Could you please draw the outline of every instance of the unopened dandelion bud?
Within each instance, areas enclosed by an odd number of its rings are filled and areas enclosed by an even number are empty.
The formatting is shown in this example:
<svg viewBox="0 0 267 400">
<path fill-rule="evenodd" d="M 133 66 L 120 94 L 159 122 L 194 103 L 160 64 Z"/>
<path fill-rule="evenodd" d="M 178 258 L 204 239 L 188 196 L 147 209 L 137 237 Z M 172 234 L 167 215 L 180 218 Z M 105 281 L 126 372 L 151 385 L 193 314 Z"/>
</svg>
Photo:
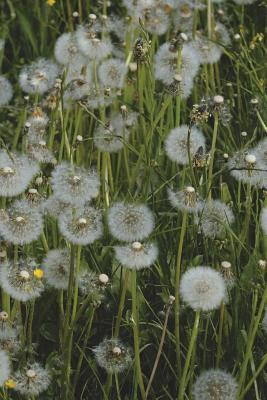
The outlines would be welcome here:
<svg viewBox="0 0 267 400">
<path fill-rule="evenodd" d="M 251 166 L 255 164 L 256 162 L 256 156 L 252 154 L 248 154 L 245 156 L 245 160 L 247 164 Z"/>
<path fill-rule="evenodd" d="M 215 104 L 218 105 L 223 104 L 224 102 L 224 97 L 220 95 L 215 95 L 213 99 Z"/>
<path fill-rule="evenodd" d="M 5 311 L 1 311 L 0 314 L 0 321 L 4 322 L 7 321 L 9 316 L 7 312 Z"/>
<path fill-rule="evenodd" d="M 30 279 L 30 275 L 28 271 L 24 270 L 23 270 L 21 271 L 20 272 L 20 277 L 24 280 L 26 281 Z"/>
<path fill-rule="evenodd" d="M 100 274 L 98 278 L 100 283 L 105 285 L 109 282 L 109 278 L 106 274 L 102 273 L 103 274 Z"/>
<path fill-rule="evenodd" d="M 122 351 L 120 348 L 121 347 L 116 346 L 112 349 L 112 353 L 116 356 L 117 356 L 121 355 Z"/>
</svg>

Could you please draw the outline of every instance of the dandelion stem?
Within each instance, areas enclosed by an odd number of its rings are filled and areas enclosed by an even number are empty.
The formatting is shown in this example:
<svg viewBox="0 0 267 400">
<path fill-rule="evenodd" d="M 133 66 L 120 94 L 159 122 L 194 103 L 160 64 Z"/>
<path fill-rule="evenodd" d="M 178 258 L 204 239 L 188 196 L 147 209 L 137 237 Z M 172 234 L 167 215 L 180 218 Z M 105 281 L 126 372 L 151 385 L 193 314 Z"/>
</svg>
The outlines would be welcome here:
<svg viewBox="0 0 267 400">
<path fill-rule="evenodd" d="M 122 316 L 124 306 L 127 287 L 129 276 L 129 269 L 126 269 L 124 275 L 123 284 L 122 282 L 122 287 L 119 304 L 117 317 L 114 332 L 114 336 L 115 338 L 119 336 L 119 333 Z"/>
<path fill-rule="evenodd" d="M 137 377 L 137 381 L 140 389 L 141 395 L 142 400 L 145 400 L 146 398 L 145 390 L 143 380 L 141 368 L 140 356 L 139 341 L 139 324 L 137 300 L 137 296 L 136 275 L 136 271 L 132 271 L 132 307 L 133 327 L 134 343 L 135 365 L 136 373 Z"/>
<path fill-rule="evenodd" d="M 222 348 L 221 349 L 222 343 L 222 335 L 224 319 L 224 313 L 225 307 L 224 302 L 221 303 L 220 314 L 219 328 L 218 339 L 217 349 L 216 364 L 216 368 L 218 368 L 220 363 L 221 356 L 221 352 Z"/>
<path fill-rule="evenodd" d="M 181 265 L 183 246 L 186 231 L 187 219 L 187 213 L 185 210 L 182 217 L 182 224 L 179 241 L 176 265 L 175 280 L 175 329 L 176 351 L 176 357 L 178 369 L 178 377 L 181 373 L 181 359 L 180 336 L 180 303 L 179 299 L 180 281 L 181 269 Z"/>
<path fill-rule="evenodd" d="M 211 149 L 209 166 L 208 173 L 208 195 L 211 200 L 212 190 L 212 182 L 213 168 L 215 153 L 216 149 L 216 145 L 218 130 L 219 117 L 218 112 L 215 112 L 214 117 L 214 124 L 212 140 L 212 144 Z"/>
<path fill-rule="evenodd" d="M 178 396 L 178 400 L 184 400 L 184 396 L 186 387 L 186 382 L 187 374 L 189 369 L 191 358 L 196 341 L 198 333 L 198 329 L 200 318 L 200 311 L 198 310 L 195 315 L 195 319 L 193 329 L 191 335 L 189 346 L 183 371 L 182 376 L 180 382 Z"/>
<path fill-rule="evenodd" d="M 259 324 L 264 310 L 265 305 L 267 301 L 267 287 L 265 287 L 265 288 L 259 308 L 258 313 L 259 314 L 255 317 L 254 324 L 252 320 L 252 324 L 251 326 L 252 328 L 248 335 L 247 342 L 246 350 L 243 362 L 241 366 L 241 370 L 240 374 L 238 392 L 237 398 L 239 399 L 241 394 L 247 373 L 247 368 L 250 356 L 255 339 L 258 329 Z"/>
</svg>

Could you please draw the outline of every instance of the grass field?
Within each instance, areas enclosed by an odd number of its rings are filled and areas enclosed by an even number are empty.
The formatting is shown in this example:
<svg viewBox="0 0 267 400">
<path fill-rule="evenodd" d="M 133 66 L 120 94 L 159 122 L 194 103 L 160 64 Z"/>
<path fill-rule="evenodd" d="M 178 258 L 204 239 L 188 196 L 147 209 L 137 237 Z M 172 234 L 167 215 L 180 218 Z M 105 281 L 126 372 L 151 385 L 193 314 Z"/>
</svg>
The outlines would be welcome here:
<svg viewBox="0 0 267 400">
<path fill-rule="evenodd" d="M 267 248 L 267 187 L 266 4 L 259 0 L 98 0 L 0 0 L 0 210 L 0 398 L 6 400 L 74 400 L 78 399 L 153 400 L 266 400 L 267 374 L 267 291 L 266 282 Z"/>
</svg>

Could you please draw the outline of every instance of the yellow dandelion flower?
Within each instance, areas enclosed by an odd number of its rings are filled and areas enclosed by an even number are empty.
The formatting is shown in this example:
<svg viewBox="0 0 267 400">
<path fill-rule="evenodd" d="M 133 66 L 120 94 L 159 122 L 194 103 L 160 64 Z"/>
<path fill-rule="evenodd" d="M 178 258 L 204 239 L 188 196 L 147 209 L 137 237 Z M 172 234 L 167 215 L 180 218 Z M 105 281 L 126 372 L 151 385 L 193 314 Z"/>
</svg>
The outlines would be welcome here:
<svg viewBox="0 0 267 400">
<path fill-rule="evenodd" d="M 11 378 L 5 381 L 5 387 L 8 389 L 14 389 L 16 386 L 16 382 L 12 379 Z"/>
<path fill-rule="evenodd" d="M 47 0 L 47 4 L 50 6 L 53 6 L 56 2 L 56 0 Z"/>
<path fill-rule="evenodd" d="M 42 269 L 38 268 L 34 270 L 34 276 L 38 279 L 42 279 L 44 275 L 44 273 Z"/>
</svg>

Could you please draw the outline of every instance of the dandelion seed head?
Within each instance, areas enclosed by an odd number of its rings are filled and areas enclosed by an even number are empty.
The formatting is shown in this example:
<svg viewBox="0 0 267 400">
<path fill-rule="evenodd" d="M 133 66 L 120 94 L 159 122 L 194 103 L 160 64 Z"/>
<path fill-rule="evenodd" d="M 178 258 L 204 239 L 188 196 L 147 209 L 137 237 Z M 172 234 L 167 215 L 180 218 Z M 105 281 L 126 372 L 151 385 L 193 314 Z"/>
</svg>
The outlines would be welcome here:
<svg viewBox="0 0 267 400">
<path fill-rule="evenodd" d="M 100 66 L 98 72 L 100 81 L 103 86 L 107 86 L 111 88 L 122 88 L 124 84 L 124 80 L 127 72 L 127 68 L 125 64 L 122 60 L 114 58 L 110 58 L 110 59 L 103 61 Z"/>
<path fill-rule="evenodd" d="M 198 266 L 188 270 L 181 276 L 180 293 L 183 301 L 195 310 L 200 310 L 205 312 L 213 310 L 218 308 L 223 300 L 226 298 L 226 286 L 223 278 L 220 273 L 210 267 L 202 266 Z"/>
<path fill-rule="evenodd" d="M 108 223 L 109 229 L 112 235 L 117 239 L 123 241 L 131 241 L 142 240 L 150 235 L 154 227 L 154 218 L 153 214 L 149 208 L 145 205 L 141 204 L 129 204 L 121 202 L 117 202 L 109 209 L 108 218 Z"/>
<path fill-rule="evenodd" d="M 24 92 L 29 93 L 37 93 L 42 94 L 52 88 L 59 73 L 59 69 L 57 65 L 51 61 L 43 58 L 42 58 L 29 65 L 24 67 L 21 72 L 19 76 L 19 82 L 21 87 Z"/>
<path fill-rule="evenodd" d="M 85 57 L 80 52 L 77 44 L 75 34 L 70 32 L 68 33 L 63 33 L 57 40 L 55 44 L 54 54 L 56 59 L 59 64 L 69 65 L 70 69 L 74 69 L 72 68 L 78 66 L 86 65 L 87 61 Z"/>
<path fill-rule="evenodd" d="M 13 91 L 12 86 L 8 79 L 3 76 L 0 75 L 0 107 L 8 104 L 10 101 L 13 95 Z"/>
<path fill-rule="evenodd" d="M 36 298 L 40 296 L 44 289 L 44 286 L 41 279 L 35 278 L 34 271 L 37 267 L 36 262 L 32 259 L 25 259 L 21 258 L 18 262 L 14 263 L 8 262 L 2 264 L 0 272 L 0 282 L 3 289 L 13 298 L 20 301 L 25 302 Z"/>
<path fill-rule="evenodd" d="M 38 164 L 30 160 L 26 155 L 15 153 L 8 153 L 5 151 L 0 151 L 0 196 L 7 197 L 11 197 L 16 196 L 24 192 L 30 182 L 39 169 Z"/>
<path fill-rule="evenodd" d="M 166 152 L 169 158 L 173 161 L 179 164 L 184 165 L 189 163 L 188 157 L 187 140 L 189 127 L 186 125 L 182 125 L 178 127 L 171 130 L 165 142 L 165 146 Z M 191 131 L 190 140 L 190 146 L 191 158 L 195 155 L 200 147 L 202 147 L 205 153 L 205 138 L 202 132 L 197 128 L 193 126 Z"/>
<path fill-rule="evenodd" d="M 219 61 L 222 55 L 222 49 L 219 45 L 215 43 L 210 41 L 206 38 L 199 36 L 193 42 L 192 40 L 192 45 L 197 55 L 198 59 L 201 64 L 213 64 Z"/>
<path fill-rule="evenodd" d="M 106 370 L 110 374 L 116 373 L 120 373 L 127 369 L 130 365 L 132 361 L 131 350 L 126 346 L 118 339 L 112 338 L 114 339 L 105 339 L 97 346 L 93 350 L 96 360 L 99 366 Z"/>
<path fill-rule="evenodd" d="M 86 204 L 85 206 L 75 210 L 67 209 L 59 215 L 58 220 L 60 230 L 64 237 L 68 239 L 71 243 L 76 244 L 84 245 L 92 243 L 101 237 L 103 229 L 102 224 L 102 219 L 101 212 Z"/>
<path fill-rule="evenodd" d="M 1 219 L 0 220 L 0 233 L 4 238 L 6 240 L 14 244 L 24 245 L 38 239 L 38 238 L 42 231 L 43 227 L 43 221 L 41 213 L 35 208 L 32 208 L 26 200 L 17 200 L 6 210 L 0 210 Z"/>
<path fill-rule="evenodd" d="M 8 355 L 6 351 L 0 349 L 0 385 L 1 387 L 4 383 L 9 377 L 11 373 L 11 369 L 10 360 Z"/>
<path fill-rule="evenodd" d="M 46 280 L 50 286 L 56 289 L 61 289 L 66 290 L 68 287 L 69 274 L 70 266 L 70 257 L 68 249 L 55 249 L 49 251 L 46 256 L 42 263 L 42 267 L 44 268 L 44 274 Z"/>
<path fill-rule="evenodd" d="M 51 184 L 55 195 L 58 199 L 64 203 L 70 204 L 74 206 L 80 206 L 94 198 L 99 194 L 100 183 L 98 175 L 96 171 L 92 169 L 88 170 L 82 167 L 74 166 L 65 162 L 57 165 L 52 174 Z"/>
<path fill-rule="evenodd" d="M 178 208 L 179 210 L 188 212 L 192 213 L 196 213 L 200 208 L 202 203 L 198 200 L 198 195 L 195 190 L 192 186 L 189 186 L 182 190 L 175 192 L 169 189 L 168 190 L 168 196 L 169 200 L 173 207 Z"/>
<path fill-rule="evenodd" d="M 78 47 L 82 54 L 89 59 L 98 61 L 102 60 L 108 56 L 112 51 L 112 44 L 108 38 L 100 39 L 96 37 L 96 32 L 89 26 L 87 27 L 80 25 L 76 31 L 75 35 Z"/>
<path fill-rule="evenodd" d="M 45 391 L 49 386 L 51 381 L 49 372 L 38 363 L 34 362 L 25 366 L 24 368 L 18 371 L 14 375 L 14 380 L 16 384 L 14 390 L 25 396 L 37 396 L 41 393 Z"/>
<path fill-rule="evenodd" d="M 227 165 L 230 171 L 230 173 L 235 179 L 244 183 L 249 183 L 253 186 L 260 187 L 264 187 L 267 183 L 267 177 L 265 172 L 267 164 L 258 153 L 258 149 L 251 149 L 248 153 L 242 150 L 237 152 L 231 157 L 229 159 Z"/>
<path fill-rule="evenodd" d="M 193 389 L 193 396 L 195 400 L 235 400 L 237 397 L 237 390 L 238 386 L 236 381 L 231 374 L 219 369 L 211 369 L 201 373 L 194 384 Z"/>
<path fill-rule="evenodd" d="M 135 270 L 140 270 L 149 267 L 154 264 L 157 258 L 158 254 L 158 246 L 154 243 L 146 243 L 135 242 L 128 244 L 114 247 L 115 252 L 115 256 L 118 262 L 124 266 L 130 269 Z"/>
<path fill-rule="evenodd" d="M 109 283 L 109 277 L 105 274 L 99 274 L 99 275 L 95 272 L 91 270 L 83 270 L 78 279 L 78 285 L 80 293 L 84 296 L 89 296 L 90 302 L 93 307 L 98 307 L 103 301 L 105 297 L 105 292 L 107 287 Z"/>
</svg>

